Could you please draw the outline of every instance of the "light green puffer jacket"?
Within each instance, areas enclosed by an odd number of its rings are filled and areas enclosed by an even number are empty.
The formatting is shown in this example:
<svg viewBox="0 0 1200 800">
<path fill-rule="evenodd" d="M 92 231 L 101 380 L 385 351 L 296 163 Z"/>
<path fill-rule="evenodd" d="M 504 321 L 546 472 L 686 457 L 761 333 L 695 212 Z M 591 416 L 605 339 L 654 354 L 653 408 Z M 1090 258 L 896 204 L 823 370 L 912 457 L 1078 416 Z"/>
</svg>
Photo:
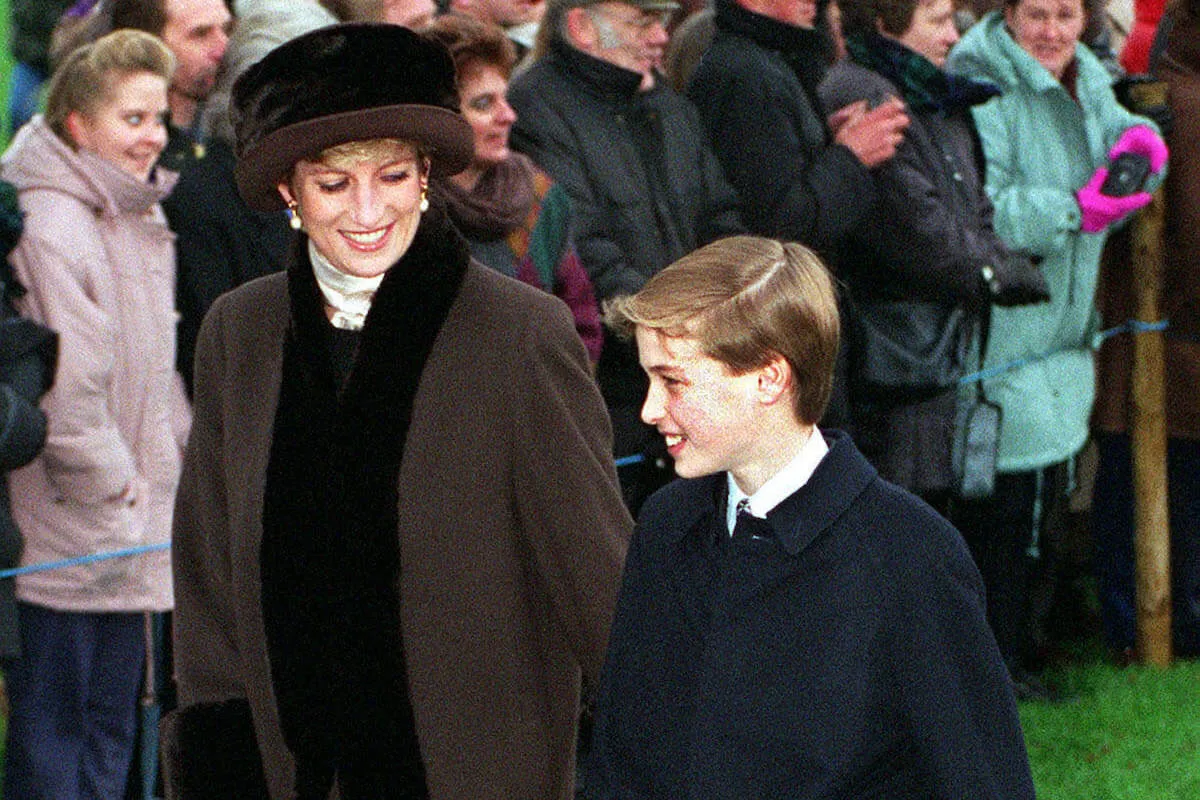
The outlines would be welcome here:
<svg viewBox="0 0 1200 800">
<path fill-rule="evenodd" d="M 973 110 L 987 162 L 986 190 L 995 206 L 994 230 L 1009 247 L 1038 255 L 1052 295 L 1048 305 L 994 309 L 985 365 L 989 369 L 1051 353 L 1050 357 L 1023 364 L 985 382 L 986 395 L 1003 408 L 998 469 L 1002 472 L 1028 471 L 1064 461 L 1079 451 L 1085 443 L 1095 387 L 1091 342 L 1096 320 L 1094 301 L 1100 257 L 1107 233 L 1091 234 L 1080 232 L 1080 213 L 1074 194 L 1107 159 L 1107 152 L 1124 130 L 1136 124 L 1154 124 L 1125 110 L 1115 99 L 1108 72 L 1082 44 L 1076 47 L 1077 103 L 1060 82 L 1015 42 L 1005 27 L 1002 12 L 991 12 L 964 35 L 949 57 L 947 70 L 994 82 L 1004 94 Z"/>
</svg>

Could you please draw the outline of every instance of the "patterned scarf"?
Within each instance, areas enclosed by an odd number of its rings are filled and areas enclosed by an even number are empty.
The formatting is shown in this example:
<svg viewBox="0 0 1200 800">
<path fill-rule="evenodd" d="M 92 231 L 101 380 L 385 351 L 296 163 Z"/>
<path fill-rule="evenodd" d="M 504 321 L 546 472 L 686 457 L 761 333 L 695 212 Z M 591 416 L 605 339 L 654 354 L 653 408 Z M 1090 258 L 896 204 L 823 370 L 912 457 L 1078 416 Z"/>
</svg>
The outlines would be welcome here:
<svg viewBox="0 0 1200 800">
<path fill-rule="evenodd" d="M 532 164 L 524 155 L 513 153 L 510 157 L 488 169 L 481 176 L 473 189 L 468 191 L 449 178 L 431 181 L 432 195 L 444 203 L 449 216 L 456 226 L 468 239 L 476 241 L 493 241 L 504 237 L 524 222 L 534 201 Z"/>
<path fill-rule="evenodd" d="M 875 33 L 868 32 L 848 36 L 846 42 L 847 50 L 857 64 L 881 75 L 899 88 L 906 104 L 916 112 L 939 111 L 947 115 L 984 102 L 1002 93 L 994 84 L 944 72 L 922 55 L 891 39 Z"/>
</svg>

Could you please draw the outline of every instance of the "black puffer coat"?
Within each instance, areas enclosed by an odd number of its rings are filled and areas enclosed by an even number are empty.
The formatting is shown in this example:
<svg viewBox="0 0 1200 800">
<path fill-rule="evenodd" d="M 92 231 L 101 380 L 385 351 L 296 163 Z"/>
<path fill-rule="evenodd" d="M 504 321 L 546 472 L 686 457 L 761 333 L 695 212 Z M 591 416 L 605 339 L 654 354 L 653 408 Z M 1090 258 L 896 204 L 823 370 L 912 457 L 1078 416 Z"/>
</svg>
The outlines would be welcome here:
<svg viewBox="0 0 1200 800">
<path fill-rule="evenodd" d="M 715 38 L 691 77 L 687 96 L 696 104 L 723 170 L 742 200 L 742 216 L 753 233 L 803 242 L 828 257 L 841 237 L 864 221 L 876 197 L 869 172 L 847 147 L 832 144 L 815 89 L 825 69 L 825 43 L 820 31 L 802 29 L 741 8 L 732 0 L 717 0 Z"/>
<path fill-rule="evenodd" d="M 12 275 L 6 256 L 17 243 L 21 228 L 15 193 L 9 183 L 0 183 L 0 570 L 18 566 L 23 548 L 23 540 L 11 515 L 6 473 L 30 462 L 41 450 L 46 437 L 47 419 L 38 406 L 38 399 L 51 386 L 57 354 L 55 334 L 30 320 L 18 316 L 11 301 L 25 291 Z M 15 658 L 20 655 L 20 639 L 17 625 L 13 578 L 0 580 L 0 660 Z"/>
<path fill-rule="evenodd" d="M 737 209 L 737 199 L 709 148 L 695 108 L 660 79 L 651 91 L 639 92 L 640 75 L 592 57 L 560 41 L 548 54 L 511 82 L 508 98 L 519 116 L 511 135 L 514 148 L 528 155 L 570 193 L 576 215 L 575 243 L 600 299 L 637 291 L 648 278 L 690 251 L 717 238 L 744 232 Z"/>
<path fill-rule="evenodd" d="M 992 228 L 992 205 L 985 193 L 982 151 L 966 101 L 956 106 L 943 97 L 943 108 L 924 108 L 910 100 L 906 103 L 911 122 L 896 157 L 872 172 L 878 203 L 876 211 L 843 241 L 838 259 L 851 297 L 864 302 L 884 300 L 928 301 L 943 307 L 947 315 L 961 308 L 971 331 L 979 332 L 991 296 L 980 276 L 982 268 L 1005 260 L 1009 253 Z M 855 388 L 856 354 L 851 320 L 849 361 L 852 413 L 859 446 L 886 478 L 920 494 L 949 489 L 954 482 L 951 455 L 956 417 L 956 393 L 952 390 L 937 397 L 905 398 L 870 396 Z M 880 74 L 848 59 L 830 70 L 819 90 L 826 108 L 840 107 L 858 100 L 892 95 L 905 98 L 903 89 Z M 978 362 L 966 359 L 963 368 L 971 372 Z"/>
</svg>

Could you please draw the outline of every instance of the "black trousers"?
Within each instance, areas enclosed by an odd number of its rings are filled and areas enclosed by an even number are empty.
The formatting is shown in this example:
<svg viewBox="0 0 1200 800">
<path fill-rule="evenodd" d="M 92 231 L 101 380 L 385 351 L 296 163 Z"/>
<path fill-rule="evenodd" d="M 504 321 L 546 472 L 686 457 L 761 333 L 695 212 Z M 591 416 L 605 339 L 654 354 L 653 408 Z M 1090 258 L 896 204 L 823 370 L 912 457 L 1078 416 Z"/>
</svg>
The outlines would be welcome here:
<svg viewBox="0 0 1200 800">
<path fill-rule="evenodd" d="M 987 595 L 987 617 L 1009 671 L 1020 671 L 1028 665 L 1035 649 L 1035 631 L 1044 630 L 1045 618 L 1049 611 L 1067 515 L 1071 478 L 1069 462 L 1062 462 L 1037 470 L 997 475 L 995 492 L 989 498 L 969 501 L 957 499 L 950 509 L 951 520 L 962 533 L 983 578 Z"/>
</svg>

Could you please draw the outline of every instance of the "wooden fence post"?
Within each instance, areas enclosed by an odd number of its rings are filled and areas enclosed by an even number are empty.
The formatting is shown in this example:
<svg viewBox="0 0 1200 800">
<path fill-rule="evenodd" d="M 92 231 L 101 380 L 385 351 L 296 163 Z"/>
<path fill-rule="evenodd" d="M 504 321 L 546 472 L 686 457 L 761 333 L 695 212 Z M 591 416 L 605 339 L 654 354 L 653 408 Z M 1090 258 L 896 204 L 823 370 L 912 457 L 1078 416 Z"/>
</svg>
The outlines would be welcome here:
<svg viewBox="0 0 1200 800">
<path fill-rule="evenodd" d="M 1160 667 L 1170 666 L 1172 658 L 1171 625 L 1170 543 L 1166 465 L 1167 441 L 1165 421 L 1164 338 L 1162 331 L 1134 331 L 1130 413 L 1133 472 L 1137 617 L 1137 648 L 1144 663 Z M 1163 266 L 1164 192 L 1160 187 L 1149 205 L 1135 217 L 1132 239 L 1133 285 L 1137 321 L 1145 323 L 1159 322 Z"/>
</svg>

